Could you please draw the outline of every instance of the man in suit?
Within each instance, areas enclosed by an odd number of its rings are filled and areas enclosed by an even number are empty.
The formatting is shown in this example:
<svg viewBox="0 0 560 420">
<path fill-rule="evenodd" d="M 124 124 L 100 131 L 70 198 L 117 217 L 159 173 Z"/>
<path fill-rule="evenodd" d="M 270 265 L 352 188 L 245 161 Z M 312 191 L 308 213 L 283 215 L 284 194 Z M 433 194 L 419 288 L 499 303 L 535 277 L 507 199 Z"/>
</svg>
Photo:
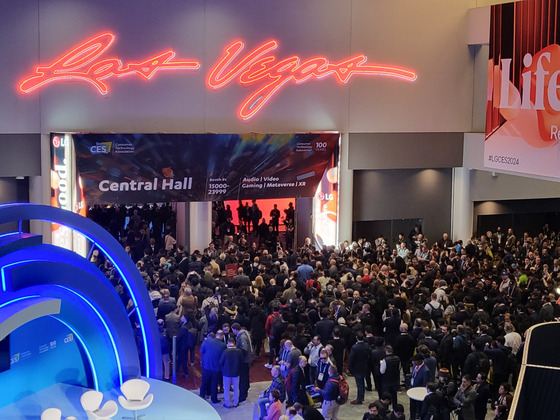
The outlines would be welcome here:
<svg viewBox="0 0 560 420">
<path fill-rule="evenodd" d="M 420 414 L 420 420 L 436 420 L 441 419 L 441 413 L 444 400 L 441 394 L 437 390 L 437 383 L 429 382 L 426 387 L 427 394 L 422 403 Z"/>
<path fill-rule="evenodd" d="M 350 371 L 354 376 L 357 388 L 357 398 L 350 403 L 353 404 L 362 404 L 365 398 L 365 375 L 369 374 L 370 368 L 369 364 L 371 356 L 371 350 L 368 344 L 364 340 L 364 334 L 362 331 L 358 331 L 356 335 L 357 342 L 351 348 L 348 367 Z"/>
<path fill-rule="evenodd" d="M 430 374 L 427 368 L 424 363 L 424 357 L 419 353 L 412 358 L 414 367 L 413 369 L 410 382 L 410 386 L 414 388 L 417 387 L 425 387 L 428 383 L 430 378 Z M 416 419 L 416 414 L 420 412 L 421 406 L 421 402 L 411 399 L 410 400 L 410 419 Z"/>
<path fill-rule="evenodd" d="M 307 382 L 305 374 L 305 368 L 307 364 L 307 358 L 304 356 L 299 356 L 299 362 L 297 366 L 293 369 L 292 376 L 292 386 L 288 398 L 288 405 L 298 402 L 303 405 L 309 405 L 306 389 Z"/>
<path fill-rule="evenodd" d="M 486 374 L 479 372 L 476 377 L 476 383 L 474 387 L 477 394 L 474 406 L 475 420 L 484 420 L 486 416 L 487 412 L 488 400 L 490 397 L 490 391 L 489 384 L 486 378 Z"/>
<path fill-rule="evenodd" d="M 220 402 L 220 401 L 217 397 L 220 372 L 220 358 L 222 353 L 226 347 L 223 342 L 209 334 L 201 345 L 200 349 L 202 370 L 202 374 L 200 391 L 200 395 L 202 398 L 206 398 L 208 388 L 210 390 L 211 400 L 214 405 Z"/>
</svg>

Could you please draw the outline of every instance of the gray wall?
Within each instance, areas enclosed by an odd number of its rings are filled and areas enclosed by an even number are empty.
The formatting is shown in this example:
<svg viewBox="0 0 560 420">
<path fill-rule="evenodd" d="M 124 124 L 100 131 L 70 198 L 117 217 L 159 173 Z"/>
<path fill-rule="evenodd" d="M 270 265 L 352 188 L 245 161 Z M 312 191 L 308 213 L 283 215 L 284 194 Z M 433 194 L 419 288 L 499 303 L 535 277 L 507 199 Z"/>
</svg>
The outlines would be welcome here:
<svg viewBox="0 0 560 420">
<path fill-rule="evenodd" d="M 426 169 L 422 170 L 406 169 L 396 169 L 392 170 L 354 171 L 353 208 L 353 222 L 366 221 L 400 219 L 423 219 L 423 231 L 431 243 L 439 239 L 442 233 L 451 230 L 452 169 Z"/>
<path fill-rule="evenodd" d="M 21 202 L 29 202 L 29 180 L 26 178 L 22 179 L 8 178 L 4 178 L 0 177 L 0 203 Z M 8 223 L 0 225 L 0 233 L 14 231 L 18 229 L 18 222 Z M 29 222 L 25 221 L 23 224 L 22 229 L 27 232 L 29 229 Z"/>
<path fill-rule="evenodd" d="M 349 139 L 348 165 L 349 169 L 368 169 L 373 168 L 377 169 L 414 168 L 440 168 L 461 167 L 463 163 L 463 142 L 464 134 L 459 132 L 431 132 L 429 133 L 351 133 Z"/>
<path fill-rule="evenodd" d="M 37 176 L 41 175 L 41 138 L 39 134 L 0 134 L 0 168 L 0 177 L 33 176 Z"/>
<path fill-rule="evenodd" d="M 0 54 L 7 65 L 0 67 L 0 133 L 17 133 L 69 131 L 118 132 L 217 132 L 228 133 L 333 130 L 345 132 L 428 132 L 432 131 L 465 132 L 471 129 L 474 66 L 472 54 L 466 44 L 468 29 L 467 10 L 475 5 L 474 0 L 375 1 L 353 0 L 297 0 L 265 1 L 243 0 L 166 1 L 140 0 L 130 2 L 107 0 L 28 0 L 24 1 L 0 1 Z M 254 118 L 246 121 L 237 117 L 237 110 L 261 85 L 242 88 L 236 80 L 218 90 L 207 89 L 207 74 L 223 55 L 225 47 L 237 39 L 247 43 L 241 57 L 271 38 L 279 41 L 279 47 L 271 53 L 280 60 L 293 55 L 306 59 L 322 55 L 335 64 L 359 53 L 368 56 L 368 63 L 406 68 L 417 73 L 417 80 L 410 82 L 391 77 L 353 75 L 346 84 L 338 83 L 334 75 L 297 85 L 290 82 L 280 89 Z M 169 48 L 177 52 L 176 60 L 195 59 L 202 61 L 198 71 L 157 72 L 149 82 L 133 75 L 121 78 L 111 77 L 105 80 L 111 91 L 102 96 L 92 85 L 79 80 L 54 82 L 27 94 L 18 93 L 19 84 L 31 75 L 38 64 L 49 65 L 86 40 L 105 31 L 113 31 L 116 39 L 102 58 L 117 57 L 128 63 L 146 59 Z"/>
</svg>

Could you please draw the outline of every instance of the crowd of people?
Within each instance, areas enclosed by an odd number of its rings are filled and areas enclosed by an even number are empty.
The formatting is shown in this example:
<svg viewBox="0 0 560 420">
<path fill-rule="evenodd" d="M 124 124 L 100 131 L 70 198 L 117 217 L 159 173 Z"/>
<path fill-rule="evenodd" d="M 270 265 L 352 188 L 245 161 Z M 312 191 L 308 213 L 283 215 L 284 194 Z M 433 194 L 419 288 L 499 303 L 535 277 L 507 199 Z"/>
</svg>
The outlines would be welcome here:
<svg viewBox="0 0 560 420">
<path fill-rule="evenodd" d="M 423 401 L 410 400 L 410 419 L 448 420 L 453 414 L 464 420 L 483 420 L 491 406 L 497 419 L 507 418 L 517 380 L 524 343 L 524 332 L 535 323 L 554 321 L 560 315 L 558 296 L 560 240 L 547 225 L 534 237 L 524 234 L 518 238 L 511 227 L 504 234 L 499 227 L 475 239 L 453 241 L 447 234 L 431 242 L 417 225 L 408 236 L 400 233 L 392 250 L 383 236 L 369 242 L 366 238 L 317 249 L 308 241 L 298 248 L 251 246 L 239 240 L 238 231 L 230 239 L 190 252 L 176 243 L 168 250 L 161 235 L 155 251 L 148 247 L 136 264 L 146 283 L 162 330 L 163 355 L 168 354 L 170 338 L 177 337 L 177 366 L 187 376 L 199 347 L 202 369 L 200 396 L 218 405 L 218 391 L 224 392 L 223 405 L 232 409 L 247 401 L 253 358 L 267 352 L 272 383 L 258 401 L 261 419 L 276 420 L 282 417 L 336 419 L 347 398 L 352 405 L 362 405 L 371 400 L 363 419 L 405 419 L 400 389 L 426 387 L 427 395 Z M 348 399 L 346 381 L 353 377 L 357 393 Z M 126 306 L 128 298 L 117 277 L 112 279 Z M 227 277 L 225 267 L 234 263 L 238 274 Z M 169 358 L 164 356 L 165 378 L 169 378 Z M 110 277 L 111 268 L 100 264 Z"/>
<path fill-rule="evenodd" d="M 295 208 L 291 201 L 282 213 L 275 203 L 268 215 L 264 215 L 257 202 L 254 198 L 251 203 L 240 200 L 236 209 L 238 225 L 233 224 L 233 211 L 230 205 L 215 201 L 212 206 L 212 239 L 214 244 L 227 250 L 229 242 L 236 244 L 241 248 L 249 247 L 252 239 L 256 239 L 254 245 L 257 249 L 264 248 L 273 254 L 280 245 L 289 249 L 293 248 L 295 228 Z M 281 221 L 284 227 L 283 238 L 280 238 L 280 225 Z"/>
</svg>

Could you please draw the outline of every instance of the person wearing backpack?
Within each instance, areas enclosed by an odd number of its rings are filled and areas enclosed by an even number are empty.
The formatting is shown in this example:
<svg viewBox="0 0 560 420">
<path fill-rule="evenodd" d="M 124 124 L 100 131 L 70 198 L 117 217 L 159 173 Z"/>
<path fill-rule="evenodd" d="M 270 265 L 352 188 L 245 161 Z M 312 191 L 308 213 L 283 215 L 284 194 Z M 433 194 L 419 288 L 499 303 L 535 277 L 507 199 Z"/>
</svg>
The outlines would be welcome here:
<svg viewBox="0 0 560 420">
<path fill-rule="evenodd" d="M 472 351 L 467 357 L 463 366 L 462 373 L 467 374 L 472 378 L 476 378 L 477 374 L 482 372 L 487 376 L 490 368 L 490 361 L 488 357 L 484 352 L 484 342 L 478 339 L 473 341 L 471 347 Z"/>
<path fill-rule="evenodd" d="M 323 396 L 322 411 L 323 415 L 326 420 L 338 420 L 338 414 L 340 405 L 337 401 L 340 395 L 339 388 L 339 384 L 340 376 L 335 365 L 330 365 L 328 371 L 329 376 L 324 388 L 324 389 L 316 387 L 315 392 L 319 393 Z"/>
<path fill-rule="evenodd" d="M 438 295 L 435 293 L 431 293 L 431 301 L 426 304 L 424 308 L 430 315 L 432 319 L 436 324 L 439 319 L 441 319 L 444 317 L 444 309 L 442 304 L 438 300 Z"/>
</svg>

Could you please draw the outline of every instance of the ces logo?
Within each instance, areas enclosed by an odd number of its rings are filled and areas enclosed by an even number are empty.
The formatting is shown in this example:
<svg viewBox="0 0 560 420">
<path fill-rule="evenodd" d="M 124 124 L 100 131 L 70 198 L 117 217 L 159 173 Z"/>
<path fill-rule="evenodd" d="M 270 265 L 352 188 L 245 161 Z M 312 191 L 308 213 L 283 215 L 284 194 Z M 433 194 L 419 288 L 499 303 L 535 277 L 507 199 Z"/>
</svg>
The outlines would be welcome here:
<svg viewBox="0 0 560 420">
<path fill-rule="evenodd" d="M 91 155 L 104 154 L 108 154 L 111 152 L 112 144 L 111 142 L 95 142 L 97 143 L 89 148 Z"/>
</svg>

